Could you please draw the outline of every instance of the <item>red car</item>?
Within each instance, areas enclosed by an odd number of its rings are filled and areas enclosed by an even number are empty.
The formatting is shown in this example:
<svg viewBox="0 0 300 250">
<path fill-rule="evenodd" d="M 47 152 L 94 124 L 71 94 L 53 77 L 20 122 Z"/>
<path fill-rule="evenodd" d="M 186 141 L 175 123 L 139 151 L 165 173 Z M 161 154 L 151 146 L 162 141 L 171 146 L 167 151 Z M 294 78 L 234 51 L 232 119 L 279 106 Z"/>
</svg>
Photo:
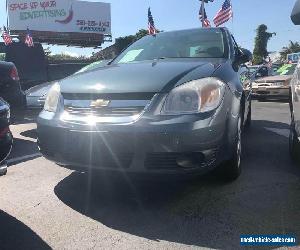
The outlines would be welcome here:
<svg viewBox="0 0 300 250">
<path fill-rule="evenodd" d="M 17 69 L 13 63 L 8 62 L 0 61 L 0 97 L 2 97 L 10 106 L 13 112 L 16 110 L 23 110 L 26 106 L 26 98 L 25 94 L 21 89 L 20 81 Z"/>
</svg>

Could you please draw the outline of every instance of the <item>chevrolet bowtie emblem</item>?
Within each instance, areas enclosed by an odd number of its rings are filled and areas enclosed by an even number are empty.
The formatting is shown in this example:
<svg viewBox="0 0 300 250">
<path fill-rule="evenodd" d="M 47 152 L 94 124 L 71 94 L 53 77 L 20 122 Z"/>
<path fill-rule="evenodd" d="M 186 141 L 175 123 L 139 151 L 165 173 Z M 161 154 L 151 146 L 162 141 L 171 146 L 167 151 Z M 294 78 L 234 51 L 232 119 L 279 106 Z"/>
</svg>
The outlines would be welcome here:
<svg viewBox="0 0 300 250">
<path fill-rule="evenodd" d="M 110 101 L 108 100 L 100 99 L 96 99 L 98 100 L 91 101 L 90 107 L 99 108 L 107 107 L 110 103 Z"/>
</svg>

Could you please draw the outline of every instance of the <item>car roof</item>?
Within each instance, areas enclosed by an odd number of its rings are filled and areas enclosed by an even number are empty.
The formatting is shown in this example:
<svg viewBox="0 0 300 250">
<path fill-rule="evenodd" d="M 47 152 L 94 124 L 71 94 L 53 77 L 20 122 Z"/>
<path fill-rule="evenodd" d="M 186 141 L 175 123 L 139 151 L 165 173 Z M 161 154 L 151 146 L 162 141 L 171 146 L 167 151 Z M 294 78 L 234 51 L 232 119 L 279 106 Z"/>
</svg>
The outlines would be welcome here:
<svg viewBox="0 0 300 250">
<path fill-rule="evenodd" d="M 178 30 L 166 31 L 162 32 L 163 34 L 168 33 L 182 32 L 195 31 L 199 30 L 212 31 L 212 30 L 219 31 L 224 30 L 222 31 L 227 31 L 229 32 L 227 28 L 223 27 L 215 27 L 207 28 L 203 28 L 199 27 L 201 28 L 196 28 L 188 29 Z"/>
</svg>

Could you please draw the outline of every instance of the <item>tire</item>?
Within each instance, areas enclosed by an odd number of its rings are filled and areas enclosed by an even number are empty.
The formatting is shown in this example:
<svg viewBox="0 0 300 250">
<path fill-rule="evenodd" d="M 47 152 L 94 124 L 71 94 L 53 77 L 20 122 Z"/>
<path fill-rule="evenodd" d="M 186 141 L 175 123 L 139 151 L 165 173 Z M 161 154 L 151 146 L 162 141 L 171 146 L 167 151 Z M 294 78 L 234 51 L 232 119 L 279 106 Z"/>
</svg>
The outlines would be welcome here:
<svg viewBox="0 0 300 250">
<path fill-rule="evenodd" d="M 289 145 L 290 153 L 292 160 L 296 163 L 300 165 L 300 143 L 297 136 L 295 128 L 293 121 L 290 128 Z"/>
<path fill-rule="evenodd" d="M 242 119 L 240 115 L 238 122 L 238 125 L 236 138 L 233 156 L 232 157 L 229 161 L 225 162 L 221 169 L 222 179 L 225 181 L 231 182 L 235 180 L 240 176 L 241 172 L 241 165 L 242 145 Z"/>
<path fill-rule="evenodd" d="M 0 176 L 3 176 L 7 174 L 7 166 L 0 166 Z"/>
<path fill-rule="evenodd" d="M 248 114 L 247 117 L 245 125 L 245 128 L 248 129 L 251 127 L 252 117 L 252 102 L 250 101 Z"/>
</svg>

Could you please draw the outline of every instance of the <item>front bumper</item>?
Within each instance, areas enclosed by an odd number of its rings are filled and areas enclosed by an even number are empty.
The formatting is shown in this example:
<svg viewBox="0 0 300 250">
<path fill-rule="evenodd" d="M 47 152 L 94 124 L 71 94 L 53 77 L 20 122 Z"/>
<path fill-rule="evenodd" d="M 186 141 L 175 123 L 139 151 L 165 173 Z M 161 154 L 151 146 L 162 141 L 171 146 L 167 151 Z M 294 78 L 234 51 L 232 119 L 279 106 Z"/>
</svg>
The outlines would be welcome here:
<svg viewBox="0 0 300 250">
<path fill-rule="evenodd" d="M 211 114 L 201 118 L 191 115 L 176 117 L 143 118 L 133 124 L 109 125 L 104 124 L 93 126 L 66 123 L 58 119 L 50 119 L 47 112 L 43 111 L 38 118 L 38 124 L 37 128 L 38 136 L 38 143 L 41 151 L 45 157 L 59 164 L 86 169 L 95 169 L 111 171 L 118 171 L 131 173 L 176 174 L 193 174 L 197 173 L 202 174 L 212 169 L 231 154 L 225 151 L 230 149 L 226 140 L 226 113 L 222 113 L 222 119 L 215 121 L 215 116 Z"/>
<path fill-rule="evenodd" d="M 252 96 L 258 98 L 272 98 L 285 99 L 289 98 L 289 88 L 285 87 L 253 87 L 252 90 Z"/>
</svg>

